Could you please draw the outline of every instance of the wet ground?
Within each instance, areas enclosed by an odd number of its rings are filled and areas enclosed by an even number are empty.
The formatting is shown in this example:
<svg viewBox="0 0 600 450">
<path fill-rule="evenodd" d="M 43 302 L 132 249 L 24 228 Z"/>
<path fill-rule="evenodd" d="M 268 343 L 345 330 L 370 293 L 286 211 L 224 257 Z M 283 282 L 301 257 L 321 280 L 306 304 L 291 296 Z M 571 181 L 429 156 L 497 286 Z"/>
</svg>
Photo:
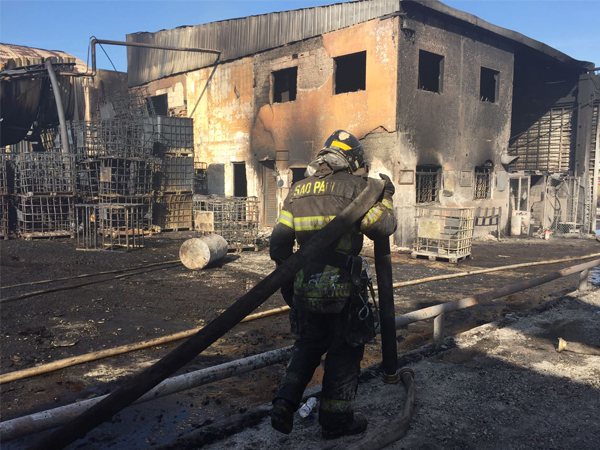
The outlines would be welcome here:
<svg viewBox="0 0 600 450">
<path fill-rule="evenodd" d="M 229 255 L 218 266 L 200 271 L 190 271 L 181 266 L 167 268 L 153 267 L 146 273 L 118 279 L 108 279 L 111 275 L 100 277 L 104 282 L 18 300 L 2 304 L 0 371 L 5 373 L 89 352 L 141 341 L 200 326 L 210 321 L 274 268 L 266 250 Z M 113 421 L 93 431 L 83 443 L 74 444 L 72 448 L 141 448 L 170 441 L 179 435 L 248 410 L 269 400 L 281 376 L 283 365 L 275 365 L 238 377 L 208 385 L 131 408 L 117 415 Z M 53 279 L 177 259 L 179 246 L 189 235 L 183 232 L 156 236 L 148 239 L 146 248 L 128 253 L 114 252 L 79 252 L 72 241 L 0 241 L 1 283 L 3 287 L 38 280 Z M 157 360 L 177 344 L 169 345 L 92 362 L 32 378 L 0 385 L 2 421 L 110 392 L 126 377 Z M 600 244 L 597 240 L 572 238 L 547 241 L 529 239 L 475 243 L 472 258 L 458 265 L 411 259 L 408 252 L 393 252 L 394 282 L 443 274 L 518 263 L 580 256 L 600 252 Z M 554 271 L 578 263 L 572 262 L 473 276 L 395 289 L 396 314 L 460 298 Z M 289 345 L 292 341 L 286 313 L 239 325 L 178 373 L 186 372 Z M 563 296 L 577 287 L 576 274 L 540 287 L 449 315 L 446 321 L 450 333 L 460 332 Z M 432 322 L 420 322 L 398 332 L 399 352 L 412 350 L 430 342 Z M 87 280 L 82 279 L 50 284 L 2 289 L 2 298 L 57 286 L 68 286 Z M 367 349 L 364 367 L 380 361 L 379 343 L 376 339 Z M 285 305 L 277 293 L 258 309 L 262 311 Z M 40 435 L 6 444 L 6 448 L 19 448 L 38 439 Z M 363 254 L 372 256 L 372 248 L 367 247 Z M 318 375 L 312 384 L 319 385 Z"/>
</svg>

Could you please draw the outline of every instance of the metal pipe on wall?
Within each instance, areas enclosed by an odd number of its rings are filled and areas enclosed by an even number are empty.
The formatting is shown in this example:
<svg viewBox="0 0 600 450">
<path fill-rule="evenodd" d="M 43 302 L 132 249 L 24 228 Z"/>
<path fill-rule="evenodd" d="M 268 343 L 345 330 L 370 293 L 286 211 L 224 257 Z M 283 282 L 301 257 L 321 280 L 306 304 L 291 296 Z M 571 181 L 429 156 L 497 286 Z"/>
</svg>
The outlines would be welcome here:
<svg viewBox="0 0 600 450">
<path fill-rule="evenodd" d="M 50 59 L 46 59 L 45 66 L 48 72 L 55 98 L 61 133 L 62 149 L 62 153 L 69 153 L 69 144 L 66 121 L 60 88 L 57 77 Z"/>
</svg>

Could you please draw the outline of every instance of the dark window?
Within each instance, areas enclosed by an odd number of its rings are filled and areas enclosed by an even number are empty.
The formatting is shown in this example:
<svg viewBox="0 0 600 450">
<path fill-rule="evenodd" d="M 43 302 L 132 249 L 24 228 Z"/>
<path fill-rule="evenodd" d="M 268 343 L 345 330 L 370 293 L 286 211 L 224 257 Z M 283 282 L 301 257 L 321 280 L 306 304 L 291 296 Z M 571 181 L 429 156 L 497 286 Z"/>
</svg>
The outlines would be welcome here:
<svg viewBox="0 0 600 450">
<path fill-rule="evenodd" d="M 354 92 L 366 89 L 366 51 L 355 53 L 334 58 L 335 70 L 335 80 L 334 93 L 338 94 L 350 92 Z"/>
<path fill-rule="evenodd" d="M 207 171 L 207 163 L 201 162 L 194 162 L 194 194 L 208 194 Z"/>
<path fill-rule="evenodd" d="M 242 162 L 242 163 L 233 163 L 234 173 L 234 197 L 247 197 L 247 189 L 246 168 L 246 164 Z"/>
<path fill-rule="evenodd" d="M 419 54 L 418 85 L 419 89 L 438 93 L 442 93 L 443 89 L 444 56 L 421 50 L 420 49 Z"/>
<path fill-rule="evenodd" d="M 440 168 L 439 166 L 426 165 L 416 166 L 416 203 L 425 203 L 434 202 L 438 200 Z"/>
<path fill-rule="evenodd" d="M 281 103 L 295 100 L 297 91 L 297 67 L 291 67 L 291 68 L 280 70 L 272 73 L 273 77 L 273 103 Z"/>
<path fill-rule="evenodd" d="M 163 95 L 151 96 L 150 98 L 155 114 L 157 115 L 168 116 L 168 94 L 161 94 Z"/>
<path fill-rule="evenodd" d="M 499 72 L 494 70 L 483 67 L 481 67 L 480 82 L 480 101 L 493 103 L 497 102 L 498 90 Z"/>
<path fill-rule="evenodd" d="M 306 167 L 302 167 L 304 168 L 292 168 L 292 184 L 293 184 L 306 178 L 305 175 Z"/>
<path fill-rule="evenodd" d="M 491 178 L 492 166 L 484 164 L 475 168 L 474 198 L 475 199 L 485 199 L 490 198 L 491 188 Z"/>
</svg>

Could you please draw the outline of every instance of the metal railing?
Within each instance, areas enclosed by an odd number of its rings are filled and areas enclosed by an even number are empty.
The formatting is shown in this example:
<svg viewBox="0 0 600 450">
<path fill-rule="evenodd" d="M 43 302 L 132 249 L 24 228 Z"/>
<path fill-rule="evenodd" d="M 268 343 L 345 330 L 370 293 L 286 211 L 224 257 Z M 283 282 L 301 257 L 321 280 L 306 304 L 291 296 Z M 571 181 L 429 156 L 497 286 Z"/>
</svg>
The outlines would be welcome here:
<svg viewBox="0 0 600 450">
<path fill-rule="evenodd" d="M 441 345 L 444 338 L 444 315 L 449 312 L 467 308 L 484 302 L 489 301 L 535 287 L 566 276 L 579 273 L 578 289 L 581 291 L 587 290 L 588 286 L 589 269 L 600 265 L 600 259 L 557 271 L 543 276 L 472 296 L 455 301 L 444 303 L 415 311 L 402 315 L 396 317 L 395 324 L 397 328 L 403 327 L 416 322 L 433 318 L 434 320 L 434 327 L 433 336 L 435 345 Z"/>
</svg>

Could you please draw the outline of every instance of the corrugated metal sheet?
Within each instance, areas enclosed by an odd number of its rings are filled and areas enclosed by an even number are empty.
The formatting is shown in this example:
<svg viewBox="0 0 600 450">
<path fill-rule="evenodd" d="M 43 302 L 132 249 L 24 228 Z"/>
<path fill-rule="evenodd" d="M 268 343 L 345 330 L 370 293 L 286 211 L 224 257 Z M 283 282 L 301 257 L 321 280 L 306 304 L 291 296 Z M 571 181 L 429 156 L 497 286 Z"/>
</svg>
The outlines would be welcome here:
<svg viewBox="0 0 600 450">
<path fill-rule="evenodd" d="M 166 46 L 190 47 L 216 49 L 222 51 L 221 60 L 226 61 L 316 36 L 392 13 L 399 10 L 401 0 L 372 0 L 336 4 L 311 8 L 279 12 L 168 30 L 163 30 L 153 33 L 144 32 L 127 35 L 127 41 L 149 43 Z M 209 54 L 153 50 L 128 47 L 128 69 L 129 85 L 134 86 L 175 74 L 193 70 L 210 65 L 215 61 L 215 55 Z"/>
<path fill-rule="evenodd" d="M 529 170 L 553 173 L 565 173 L 569 170 L 572 145 L 572 138 L 573 106 L 569 105 L 563 107 L 553 108 L 532 123 L 526 131 L 510 142 L 509 154 L 521 157 L 511 167 L 515 170 Z"/>
<path fill-rule="evenodd" d="M 74 69 L 74 73 L 84 73 L 88 70 L 88 66 L 80 59 L 74 56 L 61 51 L 53 50 L 48 50 L 23 46 L 17 45 L 0 43 L 0 70 L 35 65 L 41 65 L 46 58 L 53 58 L 58 62 L 75 64 Z"/>
<path fill-rule="evenodd" d="M 595 165 L 596 163 L 596 154 L 595 150 L 596 148 L 597 130 L 599 125 L 600 111 L 600 102 L 595 102 L 593 106 L 592 127 L 590 146 L 590 175 L 593 179 Z"/>
</svg>

